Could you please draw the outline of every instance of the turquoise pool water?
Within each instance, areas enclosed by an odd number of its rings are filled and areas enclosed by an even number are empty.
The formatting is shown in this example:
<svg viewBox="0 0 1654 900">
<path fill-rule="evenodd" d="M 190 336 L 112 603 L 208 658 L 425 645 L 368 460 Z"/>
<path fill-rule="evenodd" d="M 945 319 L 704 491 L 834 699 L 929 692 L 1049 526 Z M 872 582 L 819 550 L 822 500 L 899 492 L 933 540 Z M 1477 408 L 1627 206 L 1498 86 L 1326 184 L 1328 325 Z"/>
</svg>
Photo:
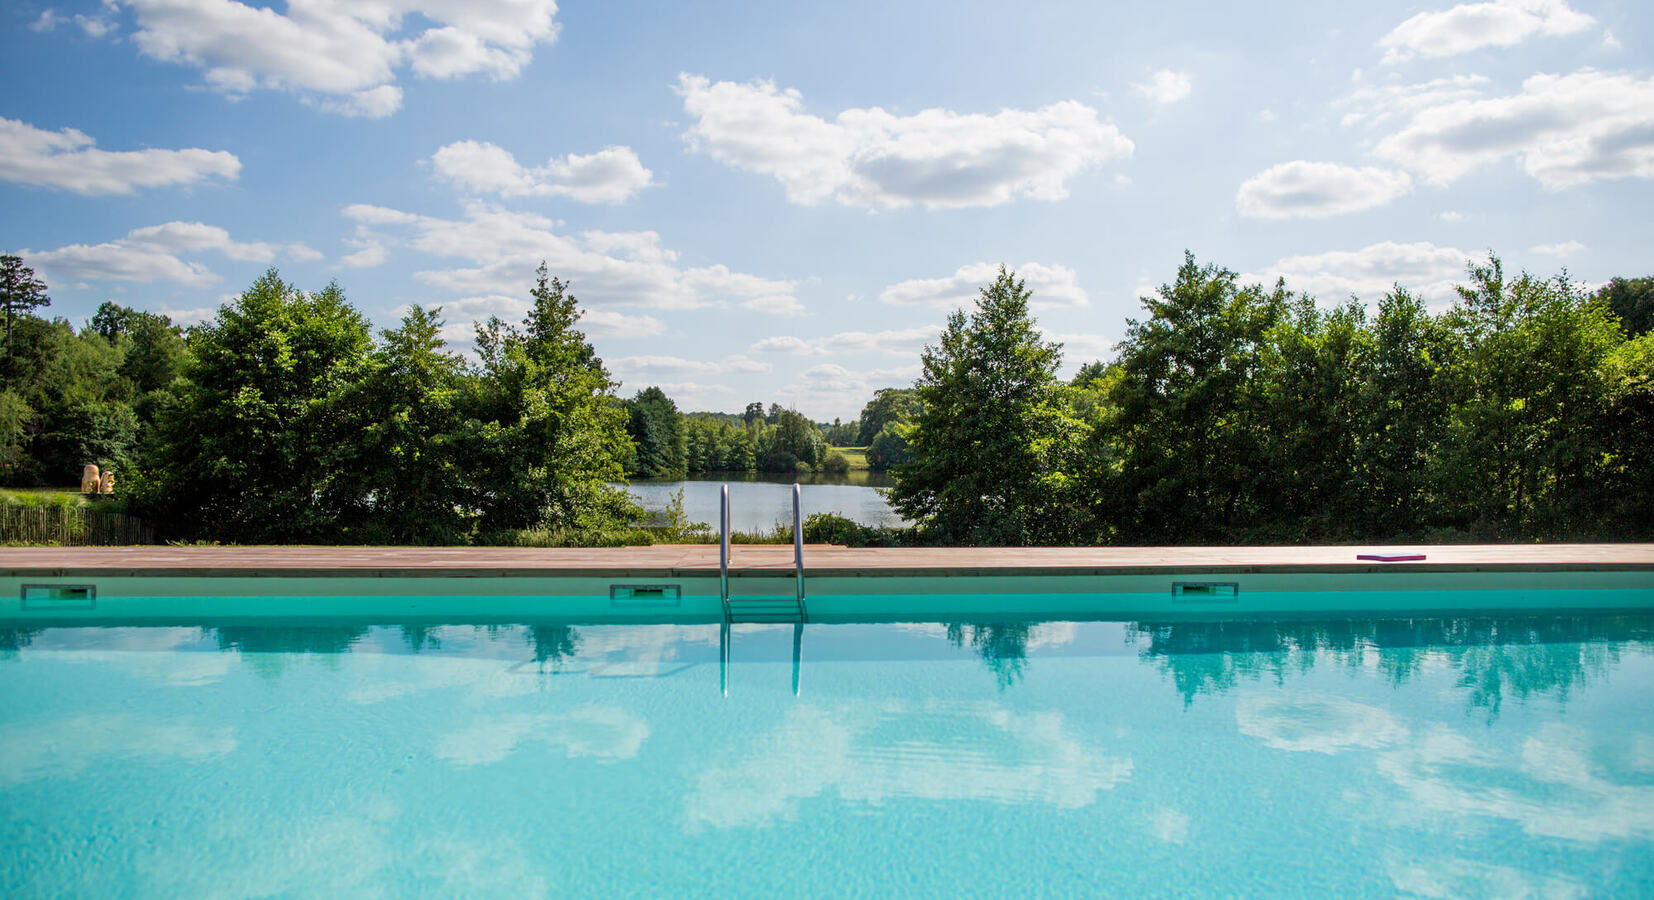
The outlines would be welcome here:
<svg viewBox="0 0 1654 900">
<path fill-rule="evenodd" d="M 720 625 L 266 623 L 143 627 L 16 627 L 0 630 L 0 897 L 1027 895 L 1200 896 L 1646 896 L 1654 891 L 1654 615 L 1563 615 L 1322 621 L 996 622 L 735 626 L 723 666 Z"/>
</svg>

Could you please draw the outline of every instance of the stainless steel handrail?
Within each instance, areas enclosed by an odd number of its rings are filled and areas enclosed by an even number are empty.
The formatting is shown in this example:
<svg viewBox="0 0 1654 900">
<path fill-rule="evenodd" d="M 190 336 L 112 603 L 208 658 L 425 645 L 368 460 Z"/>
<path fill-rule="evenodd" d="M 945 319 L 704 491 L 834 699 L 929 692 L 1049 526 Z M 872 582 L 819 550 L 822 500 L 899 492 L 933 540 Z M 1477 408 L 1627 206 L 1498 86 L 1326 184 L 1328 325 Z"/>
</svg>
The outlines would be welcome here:
<svg viewBox="0 0 1654 900">
<path fill-rule="evenodd" d="M 729 592 L 730 533 L 730 507 L 729 486 L 725 484 L 721 486 L 720 509 L 720 595 L 726 623 L 730 617 Z"/>
<path fill-rule="evenodd" d="M 797 600 L 800 622 L 806 618 L 802 522 L 801 507 L 801 485 L 796 483 L 793 486 L 793 531 L 795 555 L 795 566 L 797 585 Z"/>
</svg>

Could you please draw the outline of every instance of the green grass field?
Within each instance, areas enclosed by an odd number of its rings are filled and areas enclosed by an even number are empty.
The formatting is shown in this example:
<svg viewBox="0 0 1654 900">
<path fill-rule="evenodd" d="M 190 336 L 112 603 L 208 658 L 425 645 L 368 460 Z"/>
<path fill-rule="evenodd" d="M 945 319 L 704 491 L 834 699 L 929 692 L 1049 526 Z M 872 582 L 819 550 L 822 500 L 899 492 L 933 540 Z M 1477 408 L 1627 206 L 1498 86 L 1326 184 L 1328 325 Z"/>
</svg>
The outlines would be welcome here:
<svg viewBox="0 0 1654 900">
<path fill-rule="evenodd" d="M 836 447 L 830 446 L 828 450 L 837 452 L 845 456 L 849 463 L 851 470 L 865 470 L 869 468 L 866 458 L 866 447 Z"/>
</svg>

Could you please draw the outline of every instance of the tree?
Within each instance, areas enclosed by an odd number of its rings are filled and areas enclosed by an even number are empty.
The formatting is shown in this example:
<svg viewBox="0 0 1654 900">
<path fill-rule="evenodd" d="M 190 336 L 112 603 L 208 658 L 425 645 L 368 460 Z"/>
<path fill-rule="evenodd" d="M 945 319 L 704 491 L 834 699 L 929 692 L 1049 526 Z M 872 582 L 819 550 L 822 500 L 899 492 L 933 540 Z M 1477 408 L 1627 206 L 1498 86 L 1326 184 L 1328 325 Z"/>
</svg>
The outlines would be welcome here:
<svg viewBox="0 0 1654 900">
<path fill-rule="evenodd" d="M 634 455 L 628 474 L 649 478 L 683 479 L 687 471 L 686 450 L 686 434 L 683 417 L 672 400 L 658 387 L 649 387 L 639 392 L 633 399 L 626 402 L 628 417 L 627 429 L 634 446 Z"/>
<path fill-rule="evenodd" d="M 954 311 L 937 343 L 923 351 L 923 373 L 916 385 L 920 407 L 907 436 L 912 459 L 893 470 L 897 482 L 890 494 L 893 505 L 932 539 L 963 545 L 1018 545 L 1071 542 L 1074 532 L 1068 489 L 1079 423 L 1066 416 L 1058 403 L 1056 371 L 1060 363 L 1060 345 L 1043 341 L 1027 306 L 1032 293 L 1003 266 L 993 283 L 981 289 L 974 312 Z"/>
<path fill-rule="evenodd" d="M 1596 299 L 1605 303 L 1620 320 L 1628 336 L 1635 337 L 1654 331 L 1654 275 L 1638 278 L 1614 278 L 1596 292 Z"/>
<path fill-rule="evenodd" d="M 476 329 L 482 373 L 473 411 L 479 425 L 470 440 L 482 530 L 601 528 L 622 525 L 641 513 L 623 489 L 610 486 L 624 479 L 623 461 L 630 445 L 626 432 L 626 410 L 614 393 L 615 384 L 577 324 L 580 314 L 577 299 L 541 265 L 531 294 L 532 306 L 519 329 L 492 317 Z"/>
<path fill-rule="evenodd" d="M 1565 276 L 1545 280 L 1525 274 L 1507 280 L 1498 256 L 1490 256 L 1486 263 L 1469 265 L 1470 284 L 1458 286 L 1459 300 L 1444 318 L 1455 342 L 1446 385 L 1452 407 L 1438 471 L 1438 496 L 1448 512 L 1488 536 L 1541 535 L 1561 539 L 1591 528 L 1588 524 L 1610 508 L 1602 467 L 1606 458 L 1609 385 L 1606 362 L 1624 336 L 1605 302 L 1589 298 Z"/>
<path fill-rule="evenodd" d="M 875 439 L 890 423 L 909 423 L 919 408 L 918 393 L 914 389 L 886 388 L 876 391 L 873 398 L 865 405 L 860 415 L 857 442 L 859 446 L 870 446 Z"/>
<path fill-rule="evenodd" d="M 9 354 L 11 345 L 13 321 L 16 316 L 30 313 L 36 308 L 50 304 L 50 299 L 46 292 L 47 286 L 44 281 L 40 280 L 32 269 L 24 265 L 20 257 L 13 255 L 0 255 L 0 308 L 3 308 L 6 319 L 6 345 Z"/>
<path fill-rule="evenodd" d="M 135 503 L 152 518 L 175 523 L 192 534 L 220 540 L 250 542 L 323 542 L 341 539 L 361 516 L 343 473 L 361 462 L 353 428 L 360 420 L 352 389 L 367 366 L 371 337 L 366 319 L 348 303 L 337 283 L 315 293 L 300 292 L 271 269 L 192 334 L 188 387 L 161 424 L 162 436 L 151 455 L 149 478 L 137 485 Z"/>
<path fill-rule="evenodd" d="M 346 479 L 353 482 L 344 493 L 361 500 L 361 537 L 371 543 L 454 545 L 467 539 L 472 518 L 470 486 L 461 447 L 467 424 L 464 419 L 464 361 L 445 350 L 440 307 L 429 309 L 414 305 L 396 328 L 382 332 L 382 340 L 356 390 L 352 406 L 362 413 L 357 442 L 362 454 Z"/>
<path fill-rule="evenodd" d="M 907 426 L 894 421 L 888 423 L 867 447 L 866 458 L 869 469 L 873 471 L 888 471 L 911 459 L 906 438 L 903 433 Z"/>
<path fill-rule="evenodd" d="M 1200 266 L 1189 252 L 1174 281 L 1143 301 L 1151 316 L 1145 321 L 1130 320 L 1117 362 L 1120 373 L 1110 398 L 1114 411 L 1088 445 L 1086 492 L 1107 529 L 1097 537 L 1128 543 L 1229 543 L 1240 539 L 1243 528 L 1256 523 L 1255 478 L 1267 467 L 1280 461 L 1268 458 L 1260 414 L 1262 353 L 1270 329 L 1280 320 L 1291 297 L 1281 283 L 1268 293 L 1260 286 L 1241 287 L 1234 272 L 1212 265 Z"/>
</svg>

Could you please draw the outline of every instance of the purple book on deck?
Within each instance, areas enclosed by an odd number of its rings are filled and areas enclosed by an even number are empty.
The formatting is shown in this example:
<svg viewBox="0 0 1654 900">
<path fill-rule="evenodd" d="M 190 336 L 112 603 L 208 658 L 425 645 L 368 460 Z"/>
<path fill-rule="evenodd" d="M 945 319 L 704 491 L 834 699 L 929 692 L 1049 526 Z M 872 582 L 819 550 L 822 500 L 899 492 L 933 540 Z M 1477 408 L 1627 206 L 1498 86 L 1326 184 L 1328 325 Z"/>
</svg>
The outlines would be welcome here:
<svg viewBox="0 0 1654 900">
<path fill-rule="evenodd" d="M 1426 556 L 1422 554 L 1357 554 L 1357 560 L 1389 562 L 1414 561 L 1426 560 Z"/>
</svg>

